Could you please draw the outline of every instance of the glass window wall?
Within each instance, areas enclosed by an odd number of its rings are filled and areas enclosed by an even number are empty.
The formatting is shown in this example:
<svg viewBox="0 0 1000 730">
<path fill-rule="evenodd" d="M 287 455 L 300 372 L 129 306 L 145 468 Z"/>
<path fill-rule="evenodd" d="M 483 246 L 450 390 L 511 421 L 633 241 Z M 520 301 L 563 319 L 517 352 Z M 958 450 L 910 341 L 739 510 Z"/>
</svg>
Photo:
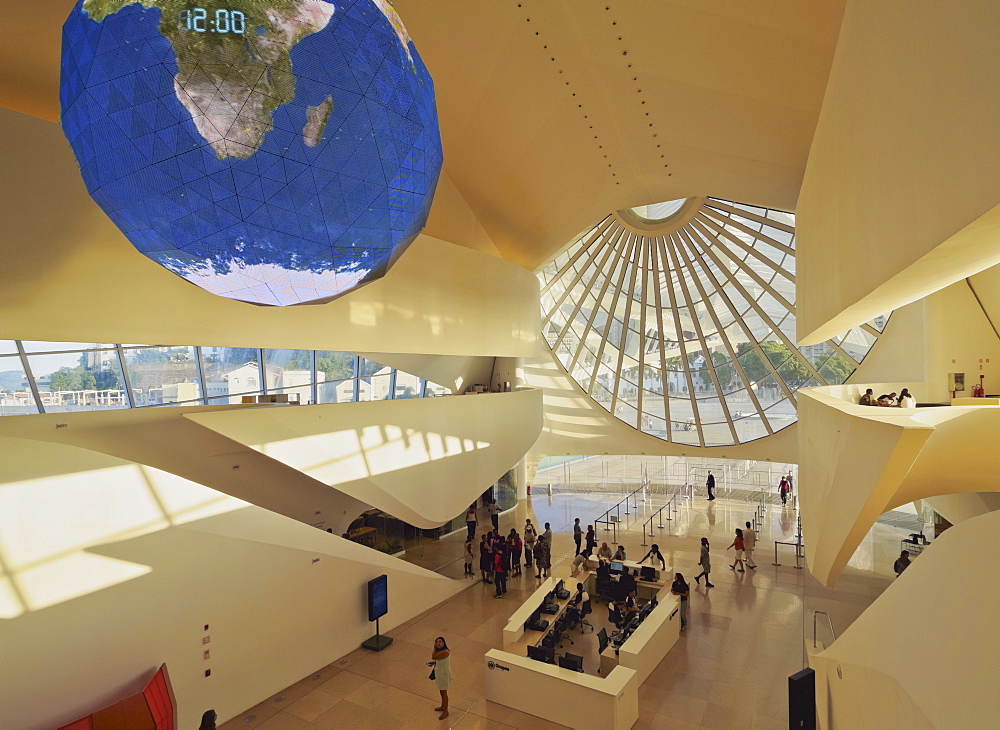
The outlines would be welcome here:
<svg viewBox="0 0 1000 730">
<path fill-rule="evenodd" d="M 449 388 L 347 352 L 226 347 L 80 343 L 0 340 L 0 416 L 138 407 L 238 404 L 257 401 L 257 396 L 287 395 L 289 401 L 301 404 L 330 403 L 443 396 L 453 394 Z"/>
<path fill-rule="evenodd" d="M 613 213 L 577 239 L 540 273 L 543 335 L 566 370 L 596 402 L 625 423 L 664 440 L 693 445 L 724 446 L 765 437 L 795 421 L 798 388 L 843 383 L 857 367 L 884 328 L 888 314 L 818 346 L 795 347 L 795 305 L 794 214 L 710 198 L 694 209 L 680 199 Z M 635 231 L 636 216 L 645 224 L 641 233 Z"/>
</svg>

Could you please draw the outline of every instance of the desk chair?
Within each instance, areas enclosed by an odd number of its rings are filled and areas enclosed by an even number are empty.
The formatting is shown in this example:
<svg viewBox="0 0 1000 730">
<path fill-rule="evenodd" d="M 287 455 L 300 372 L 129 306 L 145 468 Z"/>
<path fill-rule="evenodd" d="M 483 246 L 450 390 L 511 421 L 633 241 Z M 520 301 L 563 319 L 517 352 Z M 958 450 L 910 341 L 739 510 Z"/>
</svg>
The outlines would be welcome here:
<svg viewBox="0 0 1000 730">
<path fill-rule="evenodd" d="M 586 616 L 592 613 L 591 601 L 589 599 L 584 602 L 580 616 L 580 622 L 581 634 L 584 630 L 584 627 L 589 626 L 593 632 L 595 627 L 590 622 L 586 620 Z"/>
<path fill-rule="evenodd" d="M 624 618 L 620 610 L 616 604 L 609 604 L 609 614 L 608 619 L 616 628 L 620 629 L 624 623 Z"/>
<path fill-rule="evenodd" d="M 603 598 L 607 600 L 611 599 L 612 585 L 610 575 L 605 572 L 605 575 L 598 574 L 596 579 L 595 588 L 597 594 L 599 598 Z"/>
<path fill-rule="evenodd" d="M 556 630 L 559 636 L 557 643 L 560 648 L 562 646 L 562 642 L 567 641 L 571 644 L 575 643 L 568 635 L 568 617 L 564 616 L 558 621 Z M 576 609 L 568 609 L 572 611 Z"/>
<path fill-rule="evenodd" d="M 575 606 L 571 606 L 567 608 L 566 615 L 567 619 L 566 622 L 568 631 L 578 627 L 582 620 L 582 615 L 580 610 Z"/>
<path fill-rule="evenodd" d="M 543 638 L 543 646 L 554 649 L 561 644 L 563 628 L 562 620 L 558 620 L 554 625 L 550 633 Z"/>
</svg>

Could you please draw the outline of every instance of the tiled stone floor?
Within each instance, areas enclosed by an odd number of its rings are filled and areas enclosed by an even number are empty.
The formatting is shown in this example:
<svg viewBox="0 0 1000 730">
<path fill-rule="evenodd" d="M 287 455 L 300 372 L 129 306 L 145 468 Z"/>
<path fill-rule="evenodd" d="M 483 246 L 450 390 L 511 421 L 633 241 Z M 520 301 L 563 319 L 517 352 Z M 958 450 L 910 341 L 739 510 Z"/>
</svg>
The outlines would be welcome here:
<svg viewBox="0 0 1000 730">
<path fill-rule="evenodd" d="M 829 611 L 839 635 L 884 589 L 890 581 L 892 556 L 898 548 L 899 530 L 877 525 L 834 589 L 825 588 L 794 565 L 791 548 L 783 547 L 780 567 L 773 567 L 773 540 L 791 540 L 796 527 L 793 510 L 769 506 L 756 557 L 759 569 L 741 574 L 729 570 L 727 550 L 734 528 L 752 517 L 753 509 L 742 497 L 709 502 L 697 493 L 654 538 L 670 565 L 690 578 L 696 573 L 698 538 L 706 535 L 712 543 L 714 590 L 692 585 L 690 624 L 685 634 L 640 689 L 640 716 L 634 728 L 787 728 L 786 677 L 803 667 L 803 638 L 812 637 L 813 610 Z M 378 654 L 357 649 L 226 723 L 223 728 L 297 729 L 302 728 L 445 728 L 553 728 L 559 726 L 487 701 L 483 695 L 483 653 L 500 645 L 502 628 L 510 615 L 538 584 L 528 571 L 510 579 L 508 596 L 495 601 L 492 588 L 474 579 L 460 594 L 390 632 L 395 640 L 391 648 Z M 555 533 L 553 559 L 555 576 L 569 577 L 573 545 L 570 526 L 577 515 L 585 526 L 619 498 L 588 494 L 536 495 L 501 517 L 501 531 L 522 527 L 528 514 L 538 527 L 549 521 Z M 440 722 L 434 710 L 438 696 L 425 668 L 433 638 L 444 634 L 452 650 L 453 676 L 450 718 Z M 406 558 L 462 580 L 461 546 L 464 535 L 454 535 L 439 541 L 425 542 L 421 551 Z M 583 637 L 574 632 L 572 652 L 584 655 L 587 672 L 596 669 L 596 640 L 589 630 Z M 619 538 L 633 560 L 645 554 L 638 522 Z M 596 605 L 591 619 L 597 629 L 609 626 L 604 606 Z M 820 625 L 820 640 L 828 640 L 828 629 Z M 610 533 L 598 532 L 598 538 L 610 540 Z"/>
</svg>

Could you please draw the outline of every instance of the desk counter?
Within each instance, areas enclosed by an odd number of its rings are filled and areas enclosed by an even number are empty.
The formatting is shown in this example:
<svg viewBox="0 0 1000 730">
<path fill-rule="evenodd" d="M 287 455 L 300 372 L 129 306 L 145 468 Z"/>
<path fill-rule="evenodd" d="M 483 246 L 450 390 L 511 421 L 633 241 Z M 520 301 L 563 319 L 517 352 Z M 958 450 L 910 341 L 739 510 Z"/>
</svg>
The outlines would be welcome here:
<svg viewBox="0 0 1000 730">
<path fill-rule="evenodd" d="M 617 667 L 608 675 L 602 678 L 539 662 L 499 650 L 491 650 L 485 656 L 485 696 L 489 700 L 547 720 L 581 730 L 627 730 L 638 720 L 638 678 L 635 670 L 622 666 Z"/>
<path fill-rule="evenodd" d="M 530 631 L 525 628 L 525 623 L 531 615 L 541 604 L 545 596 L 554 589 L 560 580 L 551 576 L 543 582 L 539 587 L 511 616 L 503 632 L 503 645 L 505 651 L 525 656 L 527 652 L 527 645 L 536 646 L 547 632 Z M 560 607 L 556 615 L 542 614 L 543 619 L 549 621 L 549 630 L 554 624 L 556 619 L 564 613 L 569 603 L 569 599 L 561 600 L 556 599 L 556 604 Z M 564 585 L 569 590 L 569 585 L 567 581 Z"/>
<path fill-rule="evenodd" d="M 620 648 L 617 657 L 613 646 L 609 646 L 601 655 L 601 673 L 607 675 L 616 666 L 624 666 L 636 671 L 640 686 L 678 640 L 680 630 L 679 597 L 673 595 L 668 587 L 660 591 L 657 597 L 658 604 Z"/>
</svg>

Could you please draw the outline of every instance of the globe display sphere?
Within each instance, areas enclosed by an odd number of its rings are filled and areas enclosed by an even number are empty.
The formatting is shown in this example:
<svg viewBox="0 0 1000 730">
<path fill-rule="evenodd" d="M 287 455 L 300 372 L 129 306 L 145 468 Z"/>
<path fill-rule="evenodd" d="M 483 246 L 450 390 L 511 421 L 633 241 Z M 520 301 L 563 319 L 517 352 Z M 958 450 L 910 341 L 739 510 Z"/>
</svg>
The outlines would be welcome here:
<svg viewBox="0 0 1000 730">
<path fill-rule="evenodd" d="M 281 305 L 325 302 L 381 276 L 425 226 L 443 158 L 432 79 L 389 0 L 78 0 L 64 26 L 61 86 L 62 125 L 90 194 L 139 252 L 190 282 L 214 294 L 256 304 Z"/>
</svg>

